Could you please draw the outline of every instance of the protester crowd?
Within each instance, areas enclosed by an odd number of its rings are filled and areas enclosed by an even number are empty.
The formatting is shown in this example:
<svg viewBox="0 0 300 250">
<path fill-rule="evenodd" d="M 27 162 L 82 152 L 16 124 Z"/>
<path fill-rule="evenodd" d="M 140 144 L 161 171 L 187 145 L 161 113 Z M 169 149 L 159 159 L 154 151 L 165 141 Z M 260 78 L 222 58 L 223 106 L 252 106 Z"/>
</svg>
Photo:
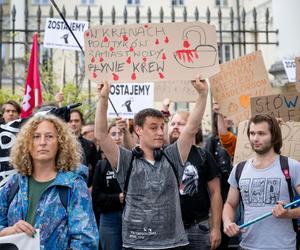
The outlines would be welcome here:
<svg viewBox="0 0 300 250">
<path fill-rule="evenodd" d="M 133 129 L 128 126 L 128 122 L 120 117 L 111 122 L 107 117 L 108 101 L 110 86 L 105 80 L 97 86 L 98 99 L 94 123 L 85 124 L 83 115 L 79 109 L 69 110 L 69 115 L 58 117 L 50 113 L 38 111 L 23 123 L 10 152 L 10 164 L 1 164 L 0 172 L 15 169 L 16 173 L 0 189 L 0 237 L 23 232 L 35 238 L 36 230 L 40 230 L 41 249 L 99 249 L 106 250 L 129 249 L 232 249 L 235 243 L 241 249 L 286 249 L 291 250 L 296 248 L 297 224 L 296 219 L 300 217 L 300 208 L 284 208 L 285 204 L 291 202 L 296 194 L 300 194 L 300 162 L 281 156 L 282 138 L 279 122 L 273 117 L 266 115 L 257 115 L 249 120 L 247 134 L 255 156 L 233 167 L 233 160 L 236 143 L 236 136 L 231 130 L 227 119 L 220 111 L 219 104 L 213 103 L 213 132 L 204 142 L 202 134 L 201 123 L 207 103 L 208 86 L 205 80 L 198 77 L 191 82 L 197 94 L 196 103 L 191 111 L 178 111 L 172 115 L 169 109 L 170 99 L 165 100 L 161 111 L 149 107 L 135 114 Z M 21 110 L 20 106 L 14 100 L 2 104 L 2 126 L 18 119 Z M 253 220 L 266 212 L 271 212 L 271 216 L 257 221 L 245 228 L 240 228 L 239 224 Z"/>
</svg>

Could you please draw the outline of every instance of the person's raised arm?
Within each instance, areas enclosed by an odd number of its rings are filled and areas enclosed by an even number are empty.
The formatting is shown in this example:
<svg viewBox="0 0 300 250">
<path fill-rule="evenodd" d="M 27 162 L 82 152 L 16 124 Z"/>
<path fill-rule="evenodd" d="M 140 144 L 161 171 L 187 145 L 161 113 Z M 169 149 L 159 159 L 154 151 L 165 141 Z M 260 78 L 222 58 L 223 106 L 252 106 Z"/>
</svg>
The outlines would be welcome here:
<svg viewBox="0 0 300 250">
<path fill-rule="evenodd" d="M 198 96 L 194 107 L 189 116 L 187 123 L 182 132 L 180 135 L 179 139 L 177 141 L 178 147 L 183 164 L 186 161 L 192 145 L 194 144 L 195 140 L 195 136 L 198 131 L 199 126 L 202 120 L 205 110 L 207 98 L 208 90 L 208 86 L 207 82 L 199 77 L 197 77 L 195 81 L 192 81 L 192 85 L 196 90 L 198 94 Z"/>
<path fill-rule="evenodd" d="M 107 110 L 108 108 L 108 99 L 110 90 L 110 86 L 107 81 L 105 81 L 101 83 L 103 84 L 98 84 L 97 88 L 98 96 L 99 100 L 97 104 L 95 118 L 95 137 L 99 142 L 101 149 L 113 168 L 117 168 L 118 158 L 118 147 L 109 135 L 108 132 Z"/>
<path fill-rule="evenodd" d="M 121 118 L 122 117 L 117 117 L 116 120 L 116 124 L 118 128 L 122 131 L 123 131 L 123 140 L 124 147 L 130 150 L 136 146 L 133 139 L 128 127 L 127 122 L 126 120 Z"/>
</svg>

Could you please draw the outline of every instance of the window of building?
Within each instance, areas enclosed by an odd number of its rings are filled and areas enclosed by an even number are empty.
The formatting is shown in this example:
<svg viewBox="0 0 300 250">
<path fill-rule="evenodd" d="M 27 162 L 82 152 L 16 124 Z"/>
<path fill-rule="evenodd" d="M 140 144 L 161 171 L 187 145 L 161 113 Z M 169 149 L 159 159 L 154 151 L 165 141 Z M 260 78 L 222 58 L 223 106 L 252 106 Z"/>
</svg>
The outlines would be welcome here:
<svg viewBox="0 0 300 250">
<path fill-rule="evenodd" d="M 127 4 L 130 5 L 140 5 L 140 0 L 127 0 Z"/>
<path fill-rule="evenodd" d="M 49 2 L 49 0 L 32 0 L 32 3 L 35 4 L 48 4 Z"/>
<path fill-rule="evenodd" d="M 81 0 L 81 4 L 86 5 L 90 5 L 95 4 L 95 0 Z"/>
<path fill-rule="evenodd" d="M 171 2 L 172 6 L 179 6 L 184 5 L 184 0 L 172 0 Z"/>
<path fill-rule="evenodd" d="M 226 0 L 215 0 L 215 5 L 217 6 L 224 7 L 228 6 L 228 1 Z"/>
</svg>

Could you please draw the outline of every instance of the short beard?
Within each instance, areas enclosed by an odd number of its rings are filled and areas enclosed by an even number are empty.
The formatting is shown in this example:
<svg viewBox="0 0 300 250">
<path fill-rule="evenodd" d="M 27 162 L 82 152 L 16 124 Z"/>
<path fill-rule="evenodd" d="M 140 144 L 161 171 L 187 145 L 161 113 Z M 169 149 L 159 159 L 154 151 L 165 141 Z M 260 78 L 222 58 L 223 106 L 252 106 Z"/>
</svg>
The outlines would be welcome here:
<svg viewBox="0 0 300 250">
<path fill-rule="evenodd" d="M 253 145 L 252 143 L 251 146 L 253 150 L 254 151 L 256 151 L 254 152 L 260 155 L 263 155 L 269 152 L 273 147 L 272 145 L 268 145 L 261 149 L 260 150 L 256 150 Z"/>
<path fill-rule="evenodd" d="M 169 136 L 169 140 L 170 144 L 172 144 L 177 141 L 178 137 L 175 137 Z"/>
</svg>

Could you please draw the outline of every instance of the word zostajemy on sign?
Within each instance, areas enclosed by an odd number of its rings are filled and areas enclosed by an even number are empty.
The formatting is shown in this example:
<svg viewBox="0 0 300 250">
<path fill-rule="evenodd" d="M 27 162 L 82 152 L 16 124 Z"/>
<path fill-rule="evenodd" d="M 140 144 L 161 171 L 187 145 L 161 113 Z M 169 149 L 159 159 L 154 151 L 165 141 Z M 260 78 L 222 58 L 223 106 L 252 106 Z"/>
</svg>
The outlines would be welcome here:
<svg viewBox="0 0 300 250">
<path fill-rule="evenodd" d="M 67 26 L 64 22 L 65 21 L 61 21 L 49 20 L 48 23 L 48 29 L 66 30 L 69 30 Z M 79 31 L 83 32 L 85 27 L 85 25 L 84 23 L 80 23 L 70 22 L 69 25 L 72 31 Z"/>
<path fill-rule="evenodd" d="M 113 84 L 112 86 L 111 84 L 110 94 L 113 95 L 149 95 L 149 93 L 150 85 L 131 84 L 131 85 Z"/>
</svg>

